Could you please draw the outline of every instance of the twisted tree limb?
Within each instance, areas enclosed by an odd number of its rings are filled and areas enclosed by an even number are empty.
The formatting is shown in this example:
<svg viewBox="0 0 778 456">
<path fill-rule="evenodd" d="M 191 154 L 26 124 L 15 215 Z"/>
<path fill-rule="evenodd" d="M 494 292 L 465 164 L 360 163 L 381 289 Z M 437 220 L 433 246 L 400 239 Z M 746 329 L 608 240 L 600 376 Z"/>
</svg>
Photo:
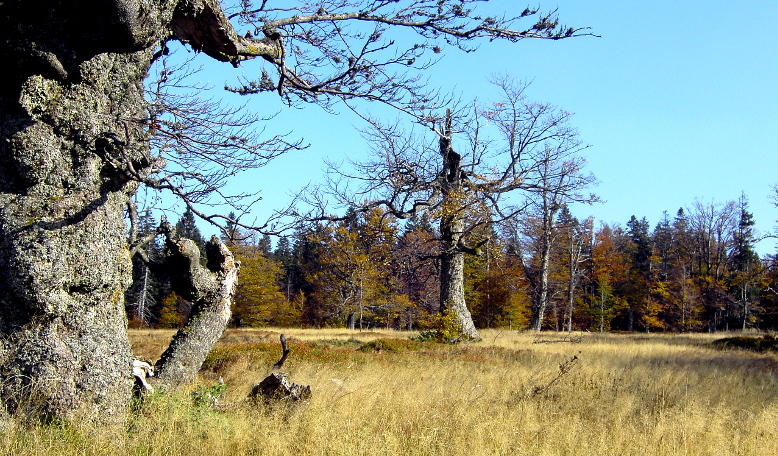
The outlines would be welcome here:
<svg viewBox="0 0 778 456">
<path fill-rule="evenodd" d="M 240 263 L 235 261 L 231 253 L 223 243 L 215 236 L 205 245 L 207 262 L 205 267 L 200 264 L 200 253 L 195 243 L 188 239 L 174 240 L 172 229 L 166 232 L 168 253 L 166 261 L 173 289 L 179 296 L 192 302 L 193 307 L 187 325 L 178 331 L 170 345 L 156 364 L 157 380 L 163 388 L 175 388 L 193 381 L 206 357 L 223 333 L 231 315 L 231 305 L 237 280 Z"/>
<path fill-rule="evenodd" d="M 287 346 L 286 341 L 285 335 L 281 333 L 280 340 L 282 347 L 282 357 L 273 366 L 273 370 L 277 370 L 281 368 L 286 360 L 291 351 Z"/>
</svg>

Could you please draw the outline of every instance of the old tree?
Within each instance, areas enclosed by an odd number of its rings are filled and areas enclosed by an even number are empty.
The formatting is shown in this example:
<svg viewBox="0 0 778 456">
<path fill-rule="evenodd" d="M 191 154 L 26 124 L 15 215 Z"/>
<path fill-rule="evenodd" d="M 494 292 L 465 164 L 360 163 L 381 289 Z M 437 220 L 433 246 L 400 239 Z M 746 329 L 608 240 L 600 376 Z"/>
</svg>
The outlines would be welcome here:
<svg viewBox="0 0 778 456">
<path fill-rule="evenodd" d="M 4 293 L 0 297 L 0 413 L 22 414 L 56 419 L 83 416 L 106 421 L 121 419 L 131 398 L 131 350 L 127 336 L 123 294 L 130 278 L 130 259 L 139 244 L 125 222 L 131 197 L 142 186 L 169 191 L 186 199 L 214 189 L 203 174 L 179 160 L 172 171 L 167 163 L 184 153 L 206 161 L 213 152 L 215 165 L 240 167 L 251 164 L 232 160 L 217 141 L 210 147 L 179 147 L 173 154 L 150 145 L 160 133 L 178 140 L 186 135 L 159 122 L 143 88 L 150 66 L 172 40 L 183 42 L 212 58 L 234 64 L 258 56 L 267 68 L 256 81 L 244 81 L 241 93 L 276 92 L 290 102 L 330 103 L 338 99 L 372 98 L 409 110 L 430 100 L 412 70 L 426 68 L 423 55 L 447 45 L 464 49 L 472 39 L 566 38 L 580 33 L 577 29 L 561 27 L 553 16 L 527 9 L 512 16 L 480 17 L 472 10 L 472 1 L 323 1 L 276 4 L 243 1 L 229 18 L 218 0 L 85 0 L 80 2 L 7 0 L 0 4 L 0 52 L 5 62 L 5 82 L 0 89 L 0 277 Z M 237 267 L 228 250 L 217 241 L 209 244 L 207 267 L 201 267 L 195 245 L 168 232 L 168 260 L 177 292 L 194 302 L 193 315 L 157 365 L 163 384 L 173 386 L 191 380 L 228 320 Z M 384 35 L 410 31 L 418 38 L 393 41 Z M 261 160 L 274 152 L 252 151 Z M 524 28 L 514 29 L 522 18 L 529 18 Z M 240 35 L 236 27 L 250 30 Z"/>
<path fill-rule="evenodd" d="M 585 162 L 578 154 L 587 147 L 579 141 L 577 131 L 568 125 L 571 114 L 548 105 L 529 101 L 525 94 L 526 85 L 501 76 L 493 81 L 501 94 L 499 101 L 461 111 L 457 117 L 450 109 L 440 119 L 431 114 L 417 119 L 423 132 L 406 131 L 399 125 L 386 125 L 371 120 L 371 128 L 363 133 L 373 147 L 368 161 L 353 163 L 354 173 L 350 174 L 337 163 L 329 168 L 330 190 L 342 203 L 362 209 L 379 206 L 395 217 L 403 219 L 425 213 L 439 223 L 438 254 L 440 285 L 439 303 L 441 311 L 453 313 L 464 338 L 478 339 L 479 335 L 465 300 L 465 255 L 480 255 L 495 226 L 513 221 L 538 199 L 556 197 L 555 204 L 573 202 L 592 203 L 597 197 L 584 191 L 595 182 L 594 176 L 583 171 Z M 466 139 L 455 147 L 457 134 Z"/>
</svg>

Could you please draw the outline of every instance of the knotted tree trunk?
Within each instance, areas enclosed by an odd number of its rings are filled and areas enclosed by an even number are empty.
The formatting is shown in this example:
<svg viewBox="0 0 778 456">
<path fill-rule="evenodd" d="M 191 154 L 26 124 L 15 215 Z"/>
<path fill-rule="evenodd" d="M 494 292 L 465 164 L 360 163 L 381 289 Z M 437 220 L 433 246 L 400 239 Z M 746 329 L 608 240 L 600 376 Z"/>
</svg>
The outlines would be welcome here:
<svg viewBox="0 0 778 456">
<path fill-rule="evenodd" d="M 11 412 L 55 419 L 84 415 L 102 421 L 120 420 L 131 398 L 132 355 L 127 336 L 123 296 L 131 278 L 131 265 L 123 212 L 131 195 L 153 172 L 164 167 L 164 161 L 150 154 L 148 120 L 143 84 L 158 45 L 173 36 L 216 58 L 237 63 L 245 53 L 260 55 L 266 42 L 248 49 L 244 45 L 252 40 L 237 36 L 215 0 L 90 0 L 78 2 L 10 0 L 0 3 L 0 54 L 4 62 L 4 84 L 0 85 L 0 289 L 0 406 Z M 229 298 L 237 270 L 227 250 L 217 244 L 215 257 L 221 256 L 203 276 L 207 285 L 191 283 L 189 288 L 200 309 L 219 308 L 215 313 L 196 311 L 187 336 L 195 340 L 201 332 L 208 334 L 197 349 L 186 348 L 186 336 L 178 337 L 162 371 L 170 384 L 187 380 L 223 329 L 224 314 L 229 315 Z M 188 366 L 183 367 L 184 353 L 191 357 Z M 177 253 L 187 257 L 186 247 Z"/>
<path fill-rule="evenodd" d="M 441 172 L 442 215 L 440 222 L 440 231 L 442 250 L 440 257 L 441 266 L 440 277 L 440 303 L 442 312 L 449 311 L 454 314 L 461 328 L 463 336 L 474 340 L 479 339 L 479 335 L 466 304 L 464 290 L 464 265 L 466 252 L 474 253 L 473 249 L 467 248 L 465 244 L 465 216 L 467 201 L 462 187 L 468 178 L 462 168 L 461 156 L 455 152 L 451 144 L 452 130 L 452 112 L 447 110 L 445 128 L 439 142 L 439 151 L 443 159 L 443 168 Z"/>
<path fill-rule="evenodd" d="M 68 69 L 69 80 L 48 79 L 37 74 L 29 76 L 21 86 L 16 106 L 7 92 L 0 107 L 1 138 L 0 147 L 0 285 L 4 291 L 0 297 L 0 332 L 4 338 L 0 366 L 0 392 L 11 410 L 25 410 L 48 417 L 68 417 L 80 410 L 90 415 L 105 418 L 121 416 L 130 397 L 131 379 L 130 374 L 131 352 L 127 337 L 123 295 L 132 274 L 123 211 L 137 185 L 106 163 L 104 156 L 122 154 L 139 161 L 145 155 L 145 134 L 141 119 L 145 118 L 142 83 L 152 57 L 150 49 L 126 54 L 105 53 L 93 56 Z"/>
<path fill-rule="evenodd" d="M 464 272 L 465 254 L 459 247 L 464 229 L 464 222 L 459 215 L 442 218 L 441 227 L 441 239 L 443 244 L 440 263 L 441 270 L 440 277 L 441 295 L 440 293 L 441 310 L 453 312 L 464 336 L 471 339 L 478 339 L 479 335 L 466 304 L 464 290 Z"/>
<path fill-rule="evenodd" d="M 157 363 L 157 381 L 162 383 L 163 387 L 173 388 L 190 382 L 194 379 L 206 357 L 221 336 L 231 316 L 231 304 L 237 282 L 239 266 L 225 245 L 214 236 L 205 246 L 207 262 L 205 267 L 200 265 L 200 252 L 195 243 L 188 239 L 173 240 L 169 234 L 167 244 L 168 252 L 167 265 L 173 288 L 180 296 L 192 302 L 193 306 L 186 326 L 179 331 L 168 348 Z"/>
</svg>

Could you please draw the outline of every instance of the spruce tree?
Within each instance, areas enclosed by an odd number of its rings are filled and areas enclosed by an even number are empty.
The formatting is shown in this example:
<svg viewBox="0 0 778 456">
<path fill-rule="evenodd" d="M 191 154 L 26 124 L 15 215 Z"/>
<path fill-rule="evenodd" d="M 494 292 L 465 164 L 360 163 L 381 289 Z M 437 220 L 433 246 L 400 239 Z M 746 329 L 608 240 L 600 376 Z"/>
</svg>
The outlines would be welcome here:
<svg viewBox="0 0 778 456">
<path fill-rule="evenodd" d="M 195 217 L 193 211 L 189 208 L 187 208 L 178 221 L 175 226 L 177 235 L 182 238 L 192 239 L 200 250 L 202 255 L 204 255 L 205 249 L 204 250 L 205 241 L 199 228 L 197 227 Z"/>
</svg>

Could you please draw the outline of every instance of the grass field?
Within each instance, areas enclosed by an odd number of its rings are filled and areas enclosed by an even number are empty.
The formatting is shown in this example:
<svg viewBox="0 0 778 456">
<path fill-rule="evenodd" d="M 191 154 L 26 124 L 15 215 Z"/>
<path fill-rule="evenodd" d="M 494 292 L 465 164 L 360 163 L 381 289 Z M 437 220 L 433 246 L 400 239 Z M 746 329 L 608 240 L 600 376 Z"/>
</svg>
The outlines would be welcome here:
<svg viewBox="0 0 778 456">
<path fill-rule="evenodd" d="M 211 455 L 577 455 L 778 455 L 778 355 L 714 348 L 710 342 L 724 335 L 566 334 L 485 330 L 479 343 L 448 345 L 410 341 L 411 333 L 387 331 L 361 332 L 344 330 L 229 330 L 207 361 L 193 390 L 218 392 L 220 377 L 226 386 L 219 408 L 192 399 L 191 391 L 150 397 L 123 427 L 93 429 L 87 424 L 36 426 L 8 425 L 0 437 L 0 453 L 11 455 L 54 454 Z M 284 367 L 293 382 L 311 385 L 314 394 L 309 403 L 294 407 L 268 409 L 245 400 L 252 385 L 262 380 L 280 355 L 279 332 L 286 332 L 292 352 Z M 173 333 L 168 331 L 132 331 L 131 337 L 136 354 L 156 359 Z"/>
</svg>

